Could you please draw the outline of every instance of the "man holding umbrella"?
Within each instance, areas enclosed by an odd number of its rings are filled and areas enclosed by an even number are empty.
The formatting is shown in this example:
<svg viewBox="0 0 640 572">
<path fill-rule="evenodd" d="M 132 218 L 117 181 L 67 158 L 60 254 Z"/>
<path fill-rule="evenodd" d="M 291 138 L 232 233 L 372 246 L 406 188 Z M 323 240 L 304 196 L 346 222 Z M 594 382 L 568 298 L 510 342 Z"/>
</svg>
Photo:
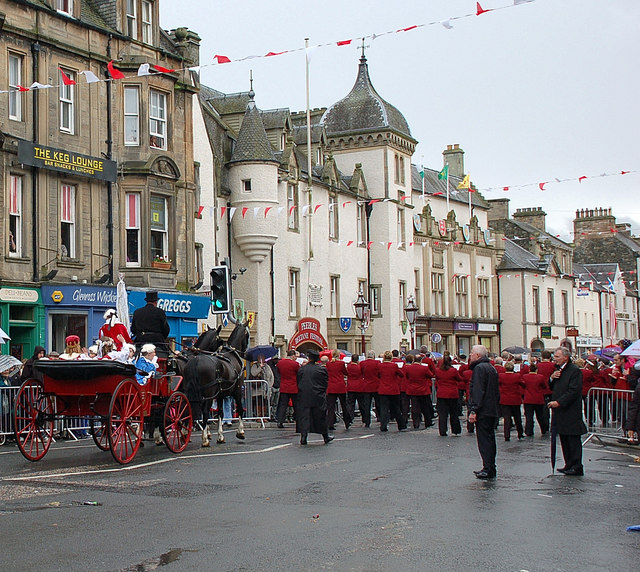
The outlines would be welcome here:
<svg viewBox="0 0 640 572">
<path fill-rule="evenodd" d="M 570 350 L 565 347 L 558 347 L 554 353 L 555 370 L 551 375 L 550 383 L 552 391 L 552 395 L 548 407 L 553 411 L 552 430 L 554 424 L 560 438 L 565 464 L 563 468 L 558 469 L 559 472 L 572 476 L 582 476 L 584 473 L 582 461 L 582 448 L 581 435 L 588 432 L 582 418 L 582 374 L 579 368 L 570 361 Z M 556 460 L 552 456 L 552 464 Z M 553 434 L 552 441 L 556 441 Z"/>
</svg>

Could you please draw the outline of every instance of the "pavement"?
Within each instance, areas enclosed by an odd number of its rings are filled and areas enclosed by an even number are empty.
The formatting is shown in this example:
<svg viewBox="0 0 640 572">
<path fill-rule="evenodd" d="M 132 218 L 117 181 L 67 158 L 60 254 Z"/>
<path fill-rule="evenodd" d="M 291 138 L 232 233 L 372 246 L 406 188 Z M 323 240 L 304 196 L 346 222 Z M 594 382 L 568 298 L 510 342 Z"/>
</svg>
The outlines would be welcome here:
<svg viewBox="0 0 640 572">
<path fill-rule="evenodd" d="M 388 433 L 356 426 L 347 431 L 338 425 L 333 442 L 326 446 L 319 435 L 310 436 L 308 447 L 301 446 L 292 423 L 281 429 L 270 426 L 249 428 L 244 441 L 236 440 L 233 429 L 224 431 L 227 443 L 203 449 L 197 434 L 185 451 L 177 456 L 147 440 L 131 465 L 122 467 L 89 440 L 56 442 L 43 460 L 31 464 L 11 445 L 0 446 L 0 570 L 37 571 L 221 570 L 305 570 L 386 571 L 398 568 L 417 570 L 567 571 L 638 570 L 640 534 L 626 531 L 627 526 L 640 523 L 637 507 L 640 470 L 637 448 L 588 443 L 584 451 L 584 477 L 551 475 L 549 438 L 536 437 L 507 442 L 498 437 L 498 479 L 478 481 L 471 472 L 481 466 L 474 435 L 440 437 L 435 428 L 399 433 L 392 423 Z"/>
</svg>

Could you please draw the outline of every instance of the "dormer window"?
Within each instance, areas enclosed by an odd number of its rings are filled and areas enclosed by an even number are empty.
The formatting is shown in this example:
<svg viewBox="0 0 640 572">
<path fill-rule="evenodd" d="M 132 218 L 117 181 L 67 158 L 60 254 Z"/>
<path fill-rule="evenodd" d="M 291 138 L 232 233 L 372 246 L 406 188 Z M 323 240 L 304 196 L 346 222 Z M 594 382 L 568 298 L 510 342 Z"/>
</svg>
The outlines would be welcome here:
<svg viewBox="0 0 640 572">
<path fill-rule="evenodd" d="M 56 8 L 58 12 L 71 16 L 73 15 L 73 0 L 56 0 Z"/>
</svg>

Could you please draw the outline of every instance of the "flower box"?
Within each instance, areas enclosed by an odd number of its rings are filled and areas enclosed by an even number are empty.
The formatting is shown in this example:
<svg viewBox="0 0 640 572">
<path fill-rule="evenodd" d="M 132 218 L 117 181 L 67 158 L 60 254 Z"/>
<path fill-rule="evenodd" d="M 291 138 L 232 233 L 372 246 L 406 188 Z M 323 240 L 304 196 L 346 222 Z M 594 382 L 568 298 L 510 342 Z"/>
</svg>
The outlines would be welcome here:
<svg viewBox="0 0 640 572">
<path fill-rule="evenodd" d="M 171 262 L 159 261 L 152 261 L 152 267 L 158 269 L 164 269 L 166 270 L 171 269 Z"/>
</svg>

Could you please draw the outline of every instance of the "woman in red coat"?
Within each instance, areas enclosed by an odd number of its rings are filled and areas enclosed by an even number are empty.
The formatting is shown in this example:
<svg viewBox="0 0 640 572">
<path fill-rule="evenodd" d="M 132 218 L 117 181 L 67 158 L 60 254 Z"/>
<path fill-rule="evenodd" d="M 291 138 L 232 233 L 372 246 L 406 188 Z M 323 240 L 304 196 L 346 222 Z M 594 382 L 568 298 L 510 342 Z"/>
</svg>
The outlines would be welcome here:
<svg viewBox="0 0 640 572">
<path fill-rule="evenodd" d="M 329 375 L 327 394 L 327 400 L 328 420 L 329 430 L 334 430 L 336 421 L 336 402 L 339 398 L 341 404 L 345 426 L 347 430 L 351 424 L 353 417 L 347 403 L 347 390 L 346 379 L 347 373 L 346 364 L 340 360 L 340 351 L 335 348 L 332 352 L 332 359 L 326 365 Z"/>
<path fill-rule="evenodd" d="M 379 368 L 379 383 L 378 388 L 379 402 L 380 430 L 384 432 L 388 431 L 388 423 L 391 418 L 395 418 L 398 424 L 398 430 L 402 431 L 406 430 L 406 425 L 403 421 L 400 399 L 400 387 L 403 374 L 397 364 L 392 362 L 393 354 L 389 351 L 385 351 L 383 360 Z"/>
<path fill-rule="evenodd" d="M 456 368 L 452 367 L 452 361 L 450 355 L 444 355 L 435 370 L 435 379 L 437 402 L 436 408 L 438 413 L 439 434 L 442 436 L 447 436 L 448 419 L 450 419 L 451 430 L 454 435 L 459 435 L 461 432 L 461 427 L 458 415 L 459 384 L 463 381 Z"/>
<path fill-rule="evenodd" d="M 347 364 L 347 401 L 348 407 L 355 417 L 355 408 L 356 400 L 364 425 L 368 426 L 370 422 L 371 394 L 366 391 L 366 385 L 359 361 L 359 356 L 355 354 L 351 356 L 351 362 Z M 366 423 L 365 418 L 368 420 Z"/>
<path fill-rule="evenodd" d="M 525 385 L 519 373 L 514 372 L 513 362 L 508 362 L 505 365 L 505 373 L 499 373 L 499 383 L 500 403 L 504 420 L 504 441 L 510 441 L 510 434 L 512 423 L 512 416 L 515 423 L 518 435 L 518 439 L 523 439 L 524 435 L 521 416 L 521 407 Z"/>
<path fill-rule="evenodd" d="M 522 379 L 524 386 L 525 435 L 530 437 L 533 436 L 534 422 L 534 413 L 536 417 L 542 434 L 543 435 L 547 434 L 549 427 L 549 411 L 545 403 L 545 393 L 548 386 L 547 381 L 543 375 L 537 373 L 537 364 L 531 363 L 529 372 L 522 375 Z"/>
<path fill-rule="evenodd" d="M 431 380 L 434 374 L 431 367 L 422 364 L 422 355 L 415 356 L 408 354 L 406 358 L 406 364 L 403 368 L 406 381 L 405 383 L 406 393 L 410 400 L 411 406 L 411 416 L 414 429 L 420 429 L 421 418 L 424 416 L 425 428 L 432 426 L 433 407 L 431 399 Z"/>
</svg>

